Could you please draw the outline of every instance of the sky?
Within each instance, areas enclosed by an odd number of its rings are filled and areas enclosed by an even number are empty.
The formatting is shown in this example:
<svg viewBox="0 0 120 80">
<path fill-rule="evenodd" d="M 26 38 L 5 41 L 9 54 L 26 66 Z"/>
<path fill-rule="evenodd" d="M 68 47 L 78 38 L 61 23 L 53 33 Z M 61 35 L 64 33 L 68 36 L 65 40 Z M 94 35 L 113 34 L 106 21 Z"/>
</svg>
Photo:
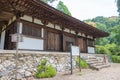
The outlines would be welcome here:
<svg viewBox="0 0 120 80">
<path fill-rule="evenodd" d="M 67 6 L 73 17 L 74 17 L 80 20 L 91 19 L 96 17 L 97 16 L 102 16 L 107 17 L 114 16 L 118 16 L 118 14 L 115 0 L 60 0 L 63 1 L 66 6 Z"/>
</svg>

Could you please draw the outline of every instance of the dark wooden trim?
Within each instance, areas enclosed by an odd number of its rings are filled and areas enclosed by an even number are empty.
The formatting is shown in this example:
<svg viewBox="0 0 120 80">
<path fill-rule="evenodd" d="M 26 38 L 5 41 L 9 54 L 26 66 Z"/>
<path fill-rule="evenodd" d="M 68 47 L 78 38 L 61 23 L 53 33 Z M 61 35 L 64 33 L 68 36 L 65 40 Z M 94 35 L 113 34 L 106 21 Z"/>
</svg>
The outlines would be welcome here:
<svg viewBox="0 0 120 80">
<path fill-rule="evenodd" d="M 45 38 L 38 37 L 27 35 L 23 35 L 23 37 L 27 37 L 32 38 L 41 39 L 45 40 Z"/>
<path fill-rule="evenodd" d="M 60 32 L 62 31 L 58 30 L 52 28 L 46 27 L 46 30 L 50 32 L 58 33 L 62 33 Z"/>
</svg>

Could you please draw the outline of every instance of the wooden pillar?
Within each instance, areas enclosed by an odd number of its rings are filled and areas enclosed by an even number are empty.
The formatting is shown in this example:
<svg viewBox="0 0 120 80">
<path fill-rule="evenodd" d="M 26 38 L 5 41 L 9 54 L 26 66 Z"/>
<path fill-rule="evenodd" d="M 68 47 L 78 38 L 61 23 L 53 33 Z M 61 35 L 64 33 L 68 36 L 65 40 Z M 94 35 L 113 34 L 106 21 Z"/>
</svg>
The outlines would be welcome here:
<svg viewBox="0 0 120 80">
<path fill-rule="evenodd" d="M 48 36 L 47 31 L 47 30 L 45 26 L 46 25 L 43 25 L 44 29 L 43 27 L 43 31 L 44 37 L 43 35 L 44 45 L 44 51 L 47 51 L 48 43 L 48 39 L 47 34 Z"/>
<path fill-rule="evenodd" d="M 74 32 L 76 33 L 75 38 L 75 45 L 78 46 L 79 46 L 78 43 L 78 32 Z"/>
<path fill-rule="evenodd" d="M 42 35 L 41 35 L 44 41 L 44 50 L 47 50 L 48 45 L 48 41 L 47 34 L 48 36 L 47 32 L 46 25 L 48 25 L 48 21 L 42 20 L 41 21 L 43 24 L 44 29 L 43 27 L 41 33 L 42 31 Z"/>
<path fill-rule="evenodd" d="M 61 51 L 64 52 L 65 51 L 65 47 L 64 38 L 64 32 L 65 28 L 63 27 L 61 27 L 62 31 L 61 32 Z"/>
<path fill-rule="evenodd" d="M 14 13 L 16 17 L 17 25 L 17 33 L 15 34 L 20 34 L 21 33 L 20 30 L 20 16 L 21 18 L 24 14 L 23 13 L 19 11 L 15 11 Z M 18 71 L 17 73 L 18 67 L 18 46 L 19 40 L 19 36 L 17 35 L 16 50 L 15 56 L 16 60 L 16 63 L 15 61 L 16 65 L 15 78 L 16 80 L 18 77 Z"/>
<path fill-rule="evenodd" d="M 85 35 L 86 45 L 86 53 L 88 53 L 88 40 L 87 35 Z"/>
<path fill-rule="evenodd" d="M 93 38 L 93 42 L 94 46 L 93 45 L 95 52 L 96 53 L 95 41 L 95 38 Z"/>
</svg>

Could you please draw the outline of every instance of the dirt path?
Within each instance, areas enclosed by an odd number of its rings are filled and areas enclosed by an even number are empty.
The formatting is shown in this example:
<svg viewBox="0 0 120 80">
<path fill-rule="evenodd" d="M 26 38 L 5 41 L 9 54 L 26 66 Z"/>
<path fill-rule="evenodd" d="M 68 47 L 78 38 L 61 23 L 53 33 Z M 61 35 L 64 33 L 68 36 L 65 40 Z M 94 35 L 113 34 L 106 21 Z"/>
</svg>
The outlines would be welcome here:
<svg viewBox="0 0 120 80">
<path fill-rule="evenodd" d="M 98 71 L 94 70 L 86 69 L 88 70 L 82 70 L 82 72 L 81 73 L 77 71 L 76 73 L 75 71 L 73 75 L 69 75 L 66 71 L 63 75 L 63 73 L 56 74 L 58 75 L 53 78 L 40 79 L 36 79 L 30 78 L 27 80 L 120 80 L 120 64 L 111 64 L 111 67 L 102 69 Z"/>
</svg>

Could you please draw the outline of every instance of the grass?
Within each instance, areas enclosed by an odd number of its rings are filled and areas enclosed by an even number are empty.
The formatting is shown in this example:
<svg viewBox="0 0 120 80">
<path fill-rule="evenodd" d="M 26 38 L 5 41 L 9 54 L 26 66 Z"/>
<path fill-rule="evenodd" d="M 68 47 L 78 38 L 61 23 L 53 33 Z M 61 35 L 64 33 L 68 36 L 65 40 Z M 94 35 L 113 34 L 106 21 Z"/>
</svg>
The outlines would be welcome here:
<svg viewBox="0 0 120 80">
<path fill-rule="evenodd" d="M 81 60 L 78 56 L 76 59 L 76 61 L 77 65 L 81 67 L 83 69 L 87 69 L 89 66 L 85 60 L 81 58 Z M 80 59 L 80 64 L 79 62 Z"/>
</svg>

